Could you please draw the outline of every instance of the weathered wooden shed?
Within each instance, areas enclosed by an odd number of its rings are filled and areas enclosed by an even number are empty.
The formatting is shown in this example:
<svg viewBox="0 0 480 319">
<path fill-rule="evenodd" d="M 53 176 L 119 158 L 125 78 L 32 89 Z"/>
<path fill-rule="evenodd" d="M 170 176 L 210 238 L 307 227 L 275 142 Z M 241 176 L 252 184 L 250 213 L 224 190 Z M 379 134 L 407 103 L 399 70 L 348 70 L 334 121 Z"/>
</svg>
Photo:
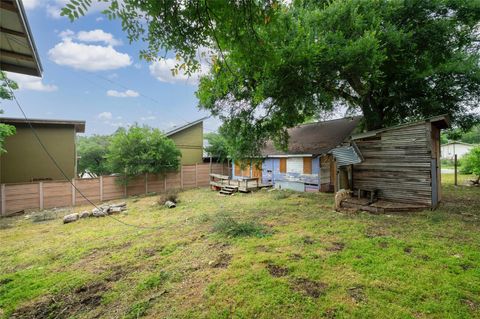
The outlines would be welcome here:
<svg viewBox="0 0 480 319">
<path fill-rule="evenodd" d="M 395 202 L 415 204 L 432 208 L 436 208 L 441 199 L 440 148 L 440 130 L 449 127 L 449 119 L 445 116 L 438 116 L 426 120 L 353 135 L 351 139 L 361 152 L 363 159 L 361 163 L 353 165 L 352 174 L 353 190 L 359 190 L 376 191 L 378 199 Z"/>
</svg>

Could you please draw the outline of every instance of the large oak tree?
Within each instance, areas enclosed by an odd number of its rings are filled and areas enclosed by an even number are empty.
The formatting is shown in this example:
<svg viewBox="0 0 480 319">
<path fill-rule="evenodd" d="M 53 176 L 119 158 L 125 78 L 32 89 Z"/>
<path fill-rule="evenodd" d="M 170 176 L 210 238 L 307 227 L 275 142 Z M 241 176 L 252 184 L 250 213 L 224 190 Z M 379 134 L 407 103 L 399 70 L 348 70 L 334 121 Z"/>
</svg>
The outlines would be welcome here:
<svg viewBox="0 0 480 319">
<path fill-rule="evenodd" d="M 131 41 L 141 40 L 148 44 L 140 55 L 147 59 L 153 59 L 169 50 L 175 51 L 179 62 L 173 72 L 195 72 L 199 68 L 202 57 L 198 52 L 210 47 L 211 72 L 202 78 L 197 94 L 200 108 L 206 109 L 226 120 L 222 132 L 236 151 L 235 157 L 256 155 L 265 139 L 273 138 L 279 146 L 285 146 L 287 137 L 285 129 L 303 122 L 307 119 L 343 107 L 352 113 L 361 112 L 364 116 L 366 129 L 374 129 L 440 114 L 449 114 L 457 125 L 466 128 L 479 120 L 478 105 L 480 98 L 479 34 L 480 0 L 348 0 L 326 1 L 300 0 L 289 3 L 263 0 L 124 0 L 110 1 L 110 8 L 104 12 L 111 18 L 119 18 Z M 73 0 L 63 11 L 73 19 L 87 9 L 91 0 Z"/>
</svg>

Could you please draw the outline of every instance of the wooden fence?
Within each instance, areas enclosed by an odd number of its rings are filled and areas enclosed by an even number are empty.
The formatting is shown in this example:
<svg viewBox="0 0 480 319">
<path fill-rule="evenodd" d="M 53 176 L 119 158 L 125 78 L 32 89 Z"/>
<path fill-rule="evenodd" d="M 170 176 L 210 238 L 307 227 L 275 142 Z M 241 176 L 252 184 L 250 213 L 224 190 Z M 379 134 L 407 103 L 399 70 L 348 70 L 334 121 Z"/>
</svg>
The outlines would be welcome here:
<svg viewBox="0 0 480 319">
<path fill-rule="evenodd" d="M 197 164 L 195 165 L 185 165 L 177 172 L 168 173 L 164 176 L 148 174 L 131 179 L 126 187 L 117 180 L 121 177 L 109 176 L 101 176 L 97 178 L 71 180 L 75 187 L 68 181 L 48 181 L 27 183 L 1 184 L 0 191 L 0 208 L 1 216 L 8 216 L 27 209 L 45 209 L 49 208 L 82 205 L 88 204 L 87 200 L 81 195 L 79 191 L 92 202 L 97 203 L 109 200 L 123 198 L 129 196 L 153 193 L 161 193 L 173 189 L 184 189 L 209 186 L 209 173 L 229 175 L 229 168 L 222 164 Z"/>
</svg>

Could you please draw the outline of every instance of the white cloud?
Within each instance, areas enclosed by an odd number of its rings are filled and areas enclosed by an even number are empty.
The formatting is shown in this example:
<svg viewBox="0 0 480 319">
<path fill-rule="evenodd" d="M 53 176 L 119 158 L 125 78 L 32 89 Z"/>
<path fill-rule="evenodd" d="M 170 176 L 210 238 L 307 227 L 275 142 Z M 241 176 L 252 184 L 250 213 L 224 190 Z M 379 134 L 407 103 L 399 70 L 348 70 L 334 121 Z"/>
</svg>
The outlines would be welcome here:
<svg viewBox="0 0 480 319">
<path fill-rule="evenodd" d="M 74 42 L 66 36 L 63 41 L 59 43 L 53 48 L 49 50 L 48 55 L 51 60 L 57 64 L 71 67 L 80 70 L 91 71 L 112 70 L 128 66 L 132 64 L 132 58 L 127 54 L 116 51 L 112 46 L 90 45 Z"/>
<path fill-rule="evenodd" d="M 106 92 L 107 96 L 114 97 L 124 98 L 129 97 L 138 97 L 139 95 L 139 93 L 133 90 L 131 90 L 127 89 L 127 90 L 122 92 L 120 91 L 113 90 L 109 90 Z"/>
<path fill-rule="evenodd" d="M 100 16 L 101 17 L 97 17 L 95 20 L 96 22 L 100 22 L 104 20 L 104 18 Z"/>
<path fill-rule="evenodd" d="M 103 113 L 99 113 L 97 116 L 98 119 L 107 121 L 111 120 L 113 115 L 112 114 L 111 112 L 101 112 Z"/>
<path fill-rule="evenodd" d="M 115 39 L 113 35 L 100 29 L 94 29 L 96 30 L 88 31 L 81 31 L 77 33 L 76 38 L 78 40 L 82 42 L 102 42 L 108 45 L 114 46 L 122 44 L 123 43 L 119 40 Z"/>
<path fill-rule="evenodd" d="M 35 9 L 40 3 L 40 1 L 38 0 L 23 0 L 22 2 L 25 8 L 25 9 L 30 10 Z"/>
<path fill-rule="evenodd" d="M 143 121 L 155 120 L 157 118 L 154 116 L 147 116 L 145 117 L 141 117 L 140 120 Z"/>
<path fill-rule="evenodd" d="M 20 89 L 31 90 L 35 91 L 50 92 L 57 91 L 58 89 L 57 85 L 47 84 L 43 83 L 41 78 L 32 76 L 15 73 L 8 72 L 8 77 L 14 81 L 18 84 Z"/>
<path fill-rule="evenodd" d="M 123 44 L 122 42 L 114 37 L 111 33 L 106 32 L 100 29 L 97 29 L 89 31 L 80 31 L 77 33 L 69 29 L 66 29 L 58 34 L 60 38 L 64 41 L 78 40 L 80 42 L 85 42 L 89 43 L 94 42 L 102 42 L 107 45 L 114 46 Z"/>
<path fill-rule="evenodd" d="M 198 84 L 200 76 L 207 74 L 209 69 L 206 64 L 202 63 L 199 71 L 190 77 L 184 73 L 180 70 L 177 75 L 173 75 L 172 71 L 179 62 L 177 60 L 170 58 L 166 59 L 163 59 L 156 61 L 149 65 L 150 74 L 158 80 L 162 82 L 171 83 L 180 83 L 182 82 L 194 85 Z"/>
</svg>

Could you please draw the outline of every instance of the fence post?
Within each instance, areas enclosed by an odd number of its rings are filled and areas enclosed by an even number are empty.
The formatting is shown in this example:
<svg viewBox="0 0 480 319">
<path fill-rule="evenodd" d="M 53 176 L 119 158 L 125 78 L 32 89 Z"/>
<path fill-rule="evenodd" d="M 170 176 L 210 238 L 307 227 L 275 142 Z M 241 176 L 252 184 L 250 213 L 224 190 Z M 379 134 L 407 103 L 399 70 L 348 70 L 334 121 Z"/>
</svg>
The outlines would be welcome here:
<svg viewBox="0 0 480 319">
<path fill-rule="evenodd" d="M 149 194 L 148 193 L 148 173 L 145 173 L 145 195 Z"/>
<path fill-rule="evenodd" d="M 76 192 L 75 183 L 75 179 L 72 179 L 71 193 L 72 195 L 72 206 L 75 206 L 76 204 Z"/>
<path fill-rule="evenodd" d="M 195 163 L 195 187 L 198 187 L 198 165 L 199 164 Z"/>
<path fill-rule="evenodd" d="M 99 179 L 100 196 L 100 200 L 102 203 L 103 199 L 103 176 L 100 176 Z"/>
<path fill-rule="evenodd" d="M 167 190 L 167 173 L 164 173 L 164 192 L 168 191 Z"/>
<path fill-rule="evenodd" d="M 43 210 L 44 208 L 44 201 L 43 186 L 43 182 L 39 182 L 39 202 L 40 210 Z"/>
<path fill-rule="evenodd" d="M 457 154 L 455 154 L 454 157 L 454 185 L 457 186 L 457 162 L 458 164 L 457 159 Z"/>
<path fill-rule="evenodd" d="M 1 184 L 1 214 L 4 215 L 5 215 L 6 211 L 6 199 L 5 188 L 6 190 L 5 184 Z"/>
<path fill-rule="evenodd" d="M 183 175 L 183 167 L 185 166 L 181 165 L 180 175 L 181 185 L 181 189 L 185 188 L 184 187 L 183 184 L 184 186 Z"/>
<path fill-rule="evenodd" d="M 127 183 L 127 178 L 125 174 L 124 179 L 124 197 L 126 198 L 128 196 Z"/>
</svg>

